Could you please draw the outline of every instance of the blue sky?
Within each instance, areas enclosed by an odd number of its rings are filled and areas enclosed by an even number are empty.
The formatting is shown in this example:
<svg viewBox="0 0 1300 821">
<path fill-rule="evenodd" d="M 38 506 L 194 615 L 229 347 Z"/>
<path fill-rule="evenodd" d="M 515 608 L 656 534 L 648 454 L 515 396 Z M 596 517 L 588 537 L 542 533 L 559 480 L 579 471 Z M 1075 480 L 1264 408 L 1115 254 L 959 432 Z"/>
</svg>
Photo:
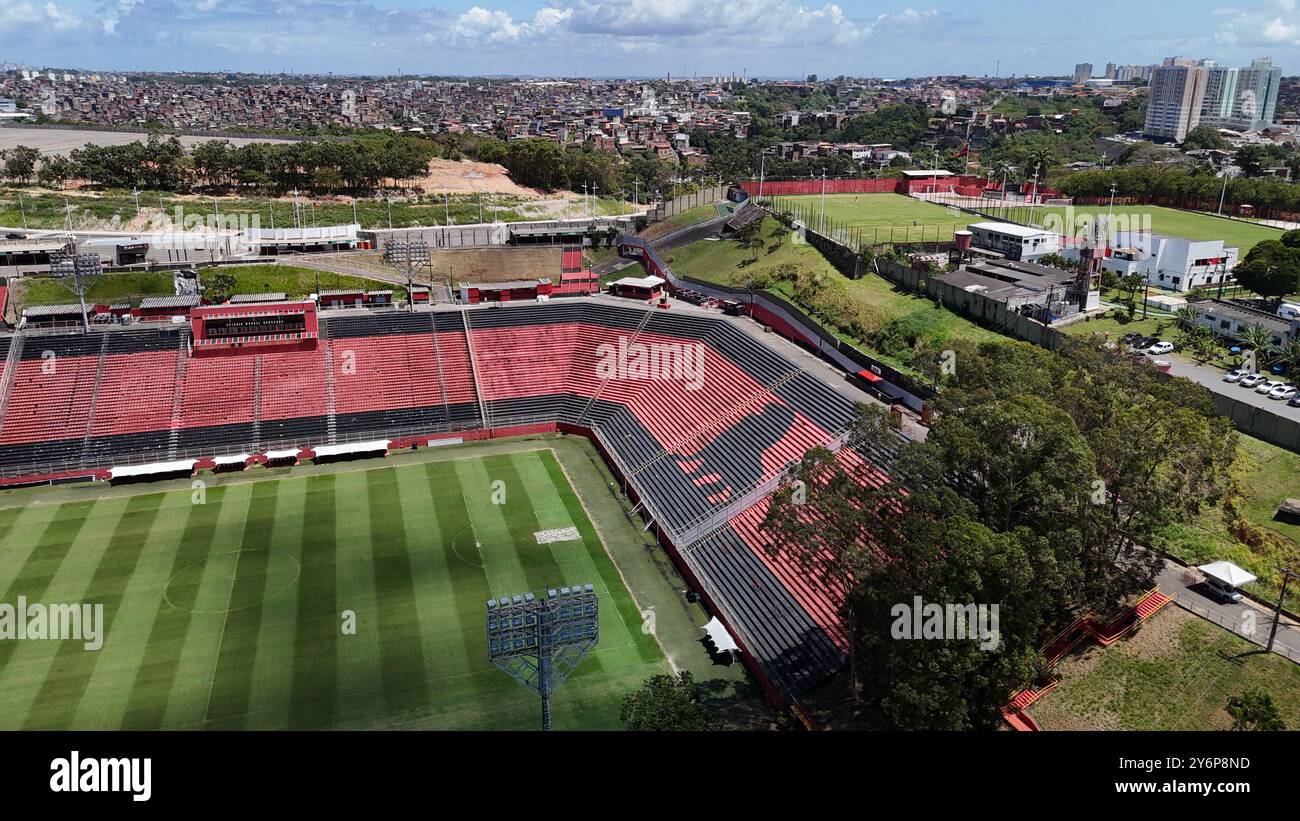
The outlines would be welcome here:
<svg viewBox="0 0 1300 821">
<path fill-rule="evenodd" d="M 1148 63 L 1173 55 L 1207 57 L 1228 64 L 1245 64 L 1254 56 L 1272 56 L 1286 73 L 1300 74 L 1300 8 L 1297 0 L 1260 0 L 1232 6 L 1206 0 L 1092 0 L 1087 3 L 967 0 L 826 3 L 792 0 L 476 0 L 469 2 L 410 0 L 0 0 L 0 61 L 106 70 L 135 69 L 454 74 L 503 73 L 604 76 L 747 73 L 751 76 L 868 75 L 889 77 L 937 73 L 993 74 L 1000 60 L 1001 73 L 1069 73 L 1076 62 Z"/>
</svg>

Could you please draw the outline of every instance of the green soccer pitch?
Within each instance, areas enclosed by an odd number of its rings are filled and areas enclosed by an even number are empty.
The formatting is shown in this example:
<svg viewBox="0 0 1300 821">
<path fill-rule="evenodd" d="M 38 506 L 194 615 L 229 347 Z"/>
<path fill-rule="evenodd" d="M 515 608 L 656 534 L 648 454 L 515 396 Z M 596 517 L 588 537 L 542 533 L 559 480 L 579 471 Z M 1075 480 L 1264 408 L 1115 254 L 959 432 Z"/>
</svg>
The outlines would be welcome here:
<svg viewBox="0 0 1300 821">
<path fill-rule="evenodd" d="M 826 194 L 824 213 L 828 228 L 859 230 L 864 242 L 872 244 L 936 241 L 951 241 L 954 230 L 961 230 L 979 218 L 944 206 L 893 193 L 867 194 Z M 816 228 L 821 222 L 823 210 L 821 195 L 774 196 L 773 207 L 778 211 L 791 210 L 811 228 Z"/>
<path fill-rule="evenodd" d="M 288 473 L 208 477 L 203 499 L 186 483 L 106 489 L 60 488 L 46 494 L 0 493 L 0 603 L 103 603 L 106 628 L 102 649 L 88 652 L 80 641 L 0 640 L 0 729 L 240 729 L 323 728 L 536 729 L 540 723 L 540 699 L 487 661 L 485 602 L 490 597 L 591 582 L 600 595 L 600 643 L 552 700 L 555 729 L 620 728 L 619 703 L 646 678 L 669 668 L 658 642 L 641 631 L 641 615 L 553 451 L 536 445 L 482 456 L 464 448 L 425 459 L 374 460 Z M 538 533 L 576 527 L 578 539 L 548 542 Z M 345 634 L 345 610 L 355 614 L 355 635 Z"/>
</svg>

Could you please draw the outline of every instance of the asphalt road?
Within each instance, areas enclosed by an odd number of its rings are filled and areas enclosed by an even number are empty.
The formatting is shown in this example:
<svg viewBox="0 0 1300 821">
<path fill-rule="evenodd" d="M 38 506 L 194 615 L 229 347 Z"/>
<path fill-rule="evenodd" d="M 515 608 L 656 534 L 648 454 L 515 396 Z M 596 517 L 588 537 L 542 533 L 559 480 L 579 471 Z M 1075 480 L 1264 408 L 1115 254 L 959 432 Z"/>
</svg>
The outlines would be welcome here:
<svg viewBox="0 0 1300 821">
<path fill-rule="evenodd" d="M 1246 598 L 1235 604 L 1224 604 L 1217 598 L 1207 594 L 1201 582 L 1200 573 L 1193 568 L 1187 568 L 1167 560 L 1165 569 L 1159 574 L 1158 585 L 1161 592 L 1174 597 L 1180 606 L 1262 647 L 1266 645 L 1273 623 L 1273 610 Z M 1273 651 L 1300 663 L 1300 625 L 1283 615 L 1275 639 Z"/>
<path fill-rule="evenodd" d="M 1300 407 L 1293 407 L 1284 401 L 1270 399 L 1264 395 L 1235 383 L 1229 383 L 1222 381 L 1226 371 L 1217 367 L 1186 362 L 1172 356 L 1167 355 L 1159 357 L 1150 357 L 1163 359 L 1171 363 L 1170 374 L 1187 378 L 1202 385 L 1213 392 L 1228 396 L 1238 401 L 1260 407 L 1280 416 L 1300 421 Z"/>
</svg>

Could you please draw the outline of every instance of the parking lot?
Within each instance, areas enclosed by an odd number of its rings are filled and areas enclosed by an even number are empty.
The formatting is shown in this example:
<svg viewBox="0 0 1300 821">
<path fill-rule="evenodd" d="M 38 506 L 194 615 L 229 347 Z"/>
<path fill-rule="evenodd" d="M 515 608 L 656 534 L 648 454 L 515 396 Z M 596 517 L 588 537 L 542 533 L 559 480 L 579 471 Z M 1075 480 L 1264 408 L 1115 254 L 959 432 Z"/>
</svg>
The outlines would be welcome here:
<svg viewBox="0 0 1300 821">
<path fill-rule="evenodd" d="M 1269 399 L 1266 395 L 1257 393 L 1254 389 L 1222 381 L 1227 371 L 1217 367 L 1187 362 L 1176 354 L 1167 354 L 1159 357 L 1148 356 L 1148 360 L 1158 358 L 1171 363 L 1169 371 L 1172 375 L 1184 377 L 1203 385 L 1213 392 L 1228 396 L 1240 402 L 1265 409 L 1279 416 L 1300 421 L 1300 407 L 1290 406 L 1286 401 Z"/>
</svg>

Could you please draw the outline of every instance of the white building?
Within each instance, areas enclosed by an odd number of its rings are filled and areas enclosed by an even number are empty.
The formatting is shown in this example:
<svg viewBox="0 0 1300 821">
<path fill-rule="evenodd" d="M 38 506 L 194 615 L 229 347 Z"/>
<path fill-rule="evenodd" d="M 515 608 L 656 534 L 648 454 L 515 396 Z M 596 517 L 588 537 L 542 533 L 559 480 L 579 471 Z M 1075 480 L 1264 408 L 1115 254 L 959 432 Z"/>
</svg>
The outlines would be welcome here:
<svg viewBox="0 0 1300 821">
<path fill-rule="evenodd" d="M 1152 72 L 1144 130 L 1145 135 L 1181 142 L 1199 123 L 1206 95 L 1206 88 L 1212 63 L 1178 58 L 1169 58 Z"/>
<path fill-rule="evenodd" d="M 1002 222 L 983 222 L 968 225 L 974 246 L 984 249 L 998 252 L 1010 259 L 1016 260 L 1031 261 L 1048 254 L 1059 253 L 1061 249 L 1061 238 L 1058 233 L 1037 228 Z"/>
<path fill-rule="evenodd" d="M 1199 119 L 1202 124 L 1242 131 L 1258 130 L 1273 123 L 1279 90 L 1281 71 L 1267 58 L 1255 59 L 1249 67 L 1237 68 L 1215 67 L 1208 69 L 1206 91 Z"/>
<path fill-rule="evenodd" d="M 1154 287 L 1177 292 L 1187 291 L 1200 287 L 1234 283 L 1232 272 L 1238 259 L 1238 248 L 1226 247 L 1222 240 L 1197 240 L 1146 234 L 1120 234 L 1110 256 L 1101 259 L 1101 268 L 1123 277 L 1135 273 L 1142 275 L 1148 284 Z M 1077 257 L 1077 250 L 1064 255 Z"/>
</svg>

